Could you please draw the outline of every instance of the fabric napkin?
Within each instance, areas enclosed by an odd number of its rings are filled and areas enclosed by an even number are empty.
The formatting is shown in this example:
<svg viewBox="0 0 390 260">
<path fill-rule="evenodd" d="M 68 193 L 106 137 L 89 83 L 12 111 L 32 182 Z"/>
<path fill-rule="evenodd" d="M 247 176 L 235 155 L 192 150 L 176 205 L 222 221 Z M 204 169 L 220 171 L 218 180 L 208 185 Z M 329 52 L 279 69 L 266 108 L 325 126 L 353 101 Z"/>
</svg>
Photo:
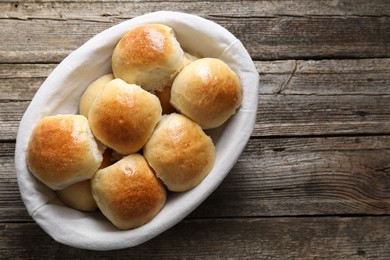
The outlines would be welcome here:
<svg viewBox="0 0 390 260">
<path fill-rule="evenodd" d="M 213 22 L 194 15 L 175 12 L 161 11 L 143 15 L 121 23 L 98 34 L 68 56 L 55 68 L 37 92 L 21 120 L 17 137 L 15 156 L 16 173 L 21 195 L 28 212 L 38 224 L 43 229 L 56 241 L 74 247 L 95 250 L 111 250 L 131 247 L 147 241 L 176 224 L 192 211 L 214 191 L 226 176 L 234 165 L 249 139 L 255 123 L 258 95 L 259 76 L 249 55 L 240 41 L 224 28 Z M 170 195 L 166 204 L 154 219 L 141 227 L 131 230 L 118 230 L 100 212 L 86 213 L 68 208 L 57 198 L 54 192 L 38 181 L 30 174 L 26 161 L 26 152 L 29 138 L 36 123 L 44 116 L 59 114 L 76 114 L 81 96 L 87 86 L 101 75 L 111 72 L 111 57 L 113 49 L 121 37 L 129 30 L 139 25 L 148 23 L 161 23 L 173 28 L 180 44 L 185 51 L 207 57 L 219 58 L 228 64 L 239 76 L 243 90 L 243 104 L 233 117 L 221 127 L 207 132 L 212 138 L 216 146 L 216 160 L 213 169 L 200 185 L 189 191 Z"/>
</svg>

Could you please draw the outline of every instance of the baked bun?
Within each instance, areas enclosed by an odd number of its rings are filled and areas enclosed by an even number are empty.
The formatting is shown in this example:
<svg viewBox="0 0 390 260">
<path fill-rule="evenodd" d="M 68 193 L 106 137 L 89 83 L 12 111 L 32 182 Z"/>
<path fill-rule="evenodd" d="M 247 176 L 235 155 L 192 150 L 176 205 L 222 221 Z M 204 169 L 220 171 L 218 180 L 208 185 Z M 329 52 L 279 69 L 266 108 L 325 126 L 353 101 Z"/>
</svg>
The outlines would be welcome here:
<svg viewBox="0 0 390 260">
<path fill-rule="evenodd" d="M 232 116 L 241 103 L 242 96 L 239 78 L 225 63 L 218 59 L 212 58 L 203 58 L 194 61 L 185 67 L 176 77 L 172 85 L 170 102 L 178 111 L 187 116 L 200 125 L 204 129 L 214 128 L 220 126 Z"/>
<path fill-rule="evenodd" d="M 121 154 L 128 154 L 136 152 L 142 148 L 152 133 L 156 124 L 161 119 L 162 109 L 159 100 L 155 95 L 148 92 L 136 85 L 128 84 L 120 79 L 114 79 L 107 84 L 96 98 L 91 107 L 89 112 L 88 119 L 91 129 L 96 138 L 105 145 L 111 148 Z"/>
<path fill-rule="evenodd" d="M 54 190 L 62 189 L 74 183 L 89 179 L 98 169 L 101 164 L 103 158 L 101 149 L 95 140 L 88 125 L 88 121 L 84 116 L 78 115 L 58 115 L 45 117 L 38 122 L 34 129 L 28 145 L 27 156 L 28 165 L 33 175 L 47 186 Z"/>
<path fill-rule="evenodd" d="M 57 190 L 56 193 L 60 200 L 67 205 L 72 208 L 77 210 L 86 211 L 94 211 L 98 208 L 96 203 L 93 197 L 91 187 L 91 182 L 89 178 L 88 180 L 82 181 L 71 185 L 61 190 Z M 103 169 L 113 164 L 113 160 L 110 149 L 106 149 L 103 154 L 103 160 L 99 168 L 99 169 Z"/>
<path fill-rule="evenodd" d="M 171 86 L 167 86 L 161 91 L 156 91 L 155 94 L 159 99 L 162 107 L 162 114 L 169 114 L 175 112 L 176 112 L 176 110 L 170 103 L 171 90 Z"/>
<path fill-rule="evenodd" d="M 177 112 L 170 102 L 171 92 L 171 86 L 165 86 L 163 90 L 159 91 L 159 90 L 154 92 L 155 95 L 159 98 L 162 108 L 162 113 L 165 114 L 169 114 L 175 112 Z M 194 55 L 190 54 L 191 53 L 184 52 L 185 57 L 185 61 L 184 66 L 186 66 L 199 58 Z"/>
<path fill-rule="evenodd" d="M 165 205 L 166 199 L 166 191 L 164 186 L 161 182 L 155 175 L 143 156 L 139 154 L 131 154 L 112 165 L 104 169 L 98 170 L 92 179 L 92 192 L 96 202 L 101 211 L 114 225 L 120 229 L 130 229 L 138 227 L 151 220 L 161 209 Z"/>
<path fill-rule="evenodd" d="M 93 102 L 104 86 L 110 81 L 114 79 L 114 78 L 113 74 L 107 74 L 100 77 L 90 84 L 82 95 L 79 106 L 79 113 L 84 116 L 88 118 L 88 113 L 91 106 Z"/>
<path fill-rule="evenodd" d="M 98 208 L 96 203 L 92 195 L 90 179 L 84 181 L 73 184 L 69 186 L 64 189 L 56 191 L 57 195 L 62 202 L 68 206 L 74 209 L 82 211 L 94 211 Z"/>
<path fill-rule="evenodd" d="M 205 134 L 198 124 L 180 114 L 174 113 L 169 115 L 164 115 L 158 124 L 153 134 L 145 146 L 143 152 L 146 159 L 154 170 L 156 174 L 163 182 L 169 190 L 179 192 L 188 190 L 198 185 L 207 175 L 211 170 L 213 166 L 215 158 L 215 147 L 210 137 Z"/>
<path fill-rule="evenodd" d="M 157 91 L 162 91 L 165 86 L 171 85 L 174 78 L 184 65 L 185 61 L 184 53 L 175 37 L 173 29 L 167 26 L 160 24 L 145 24 L 137 27 L 131 30 L 124 35 L 114 49 L 112 56 L 112 69 L 115 77 L 120 78 L 131 84 L 136 84 L 151 92 Z"/>
</svg>

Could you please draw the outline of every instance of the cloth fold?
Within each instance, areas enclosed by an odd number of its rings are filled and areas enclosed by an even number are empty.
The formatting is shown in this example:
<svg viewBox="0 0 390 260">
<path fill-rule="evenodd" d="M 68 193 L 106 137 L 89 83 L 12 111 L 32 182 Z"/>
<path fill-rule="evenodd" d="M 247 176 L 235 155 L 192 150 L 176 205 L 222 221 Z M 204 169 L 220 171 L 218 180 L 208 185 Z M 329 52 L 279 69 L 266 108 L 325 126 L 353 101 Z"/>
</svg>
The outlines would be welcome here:
<svg viewBox="0 0 390 260">
<path fill-rule="evenodd" d="M 137 17 L 114 26 L 98 34 L 68 56 L 53 70 L 37 92 L 20 122 L 15 151 L 15 164 L 20 193 L 28 212 L 39 225 L 56 241 L 74 247 L 93 250 L 113 250 L 135 246 L 148 240 L 168 229 L 180 221 L 204 201 L 218 186 L 230 171 L 239 157 L 251 134 L 255 122 L 258 98 L 259 76 L 253 63 L 246 49 L 238 39 L 220 25 L 195 15 L 177 12 L 161 11 Z M 243 90 L 243 101 L 241 107 L 231 119 L 221 127 L 207 131 L 216 145 L 216 160 L 212 171 L 198 186 L 189 191 L 170 195 L 166 204 L 154 219 L 141 227 L 131 230 L 117 230 L 100 212 L 90 213 L 81 212 L 67 207 L 58 200 L 54 192 L 35 179 L 29 172 L 26 161 L 26 152 L 29 138 L 36 123 L 43 117 L 49 115 L 78 113 L 78 105 L 82 94 L 87 86 L 101 75 L 111 72 L 111 57 L 113 49 L 121 37 L 130 29 L 145 23 L 161 23 L 173 28 L 179 42 L 185 51 L 207 57 L 219 58 L 228 64 L 239 76 Z"/>
</svg>

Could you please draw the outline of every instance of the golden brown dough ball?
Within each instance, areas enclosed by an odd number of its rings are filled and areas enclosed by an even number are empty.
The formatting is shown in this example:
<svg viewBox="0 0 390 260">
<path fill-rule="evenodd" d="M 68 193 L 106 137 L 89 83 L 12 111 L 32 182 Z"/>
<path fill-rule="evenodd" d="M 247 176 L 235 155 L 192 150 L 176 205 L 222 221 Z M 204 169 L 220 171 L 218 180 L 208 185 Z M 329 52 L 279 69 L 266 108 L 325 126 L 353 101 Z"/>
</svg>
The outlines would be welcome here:
<svg viewBox="0 0 390 260">
<path fill-rule="evenodd" d="M 180 45 L 176 39 L 173 29 L 167 26 L 160 24 L 145 24 L 132 29 L 123 36 L 114 49 L 112 57 L 112 69 L 116 78 L 120 78 L 129 83 L 138 85 L 151 92 L 158 91 L 162 91 L 165 86 L 171 85 L 174 78 L 183 67 L 185 63 L 186 59 Z"/>
<path fill-rule="evenodd" d="M 181 114 L 173 113 L 174 114 L 164 115 L 157 126 L 153 134 L 143 149 L 144 155 L 148 162 L 155 171 L 157 176 L 162 180 L 169 190 L 179 192 L 188 190 L 198 185 L 208 174 L 211 170 L 213 166 L 215 158 L 215 148 L 211 138 L 204 133 L 200 126 Z"/>
<path fill-rule="evenodd" d="M 98 95 L 106 84 L 110 81 L 114 79 L 114 78 L 113 74 L 107 74 L 100 77 L 90 84 L 86 89 L 81 98 L 79 106 L 79 113 L 84 116 L 88 118 L 88 114 L 89 110 L 92 105 L 93 102 Z"/>
<path fill-rule="evenodd" d="M 203 58 L 194 61 L 185 67 L 176 77 L 172 85 L 170 103 L 180 112 L 184 114 L 200 125 L 204 129 L 215 128 L 221 125 L 225 122 L 234 114 L 236 110 L 241 104 L 242 95 L 239 78 L 229 66 L 219 59 L 211 58 Z"/>
<path fill-rule="evenodd" d="M 91 178 L 101 164 L 102 160 L 102 151 L 95 140 L 89 127 L 87 119 L 83 116 L 79 115 L 59 115 L 45 117 L 38 122 L 34 129 L 28 145 L 27 158 L 29 168 L 33 175 L 47 186 L 54 190 L 62 189 L 72 184 Z"/>
<path fill-rule="evenodd" d="M 84 211 L 94 211 L 98 208 L 96 203 L 92 195 L 91 187 L 91 183 L 90 179 L 84 181 L 73 184 L 61 190 L 57 190 L 56 193 L 62 202 L 63 202 L 70 207 L 77 210 Z"/>
<path fill-rule="evenodd" d="M 140 150 L 144 145 L 152 133 L 156 124 L 161 119 L 162 109 L 159 100 L 155 95 L 148 92 L 136 85 L 128 84 L 120 79 L 115 79 L 107 83 L 90 108 L 88 119 L 91 129 L 96 138 L 105 145 L 111 148 L 117 152 L 124 155 L 134 153 Z"/>
<path fill-rule="evenodd" d="M 166 191 L 164 186 L 150 167 L 142 155 L 138 154 L 130 154 L 114 164 L 97 172 L 92 179 L 92 191 L 96 202 L 101 211 L 114 225 L 120 229 L 130 229 L 138 227 L 151 220 L 161 209 L 165 205 L 166 199 Z"/>
</svg>

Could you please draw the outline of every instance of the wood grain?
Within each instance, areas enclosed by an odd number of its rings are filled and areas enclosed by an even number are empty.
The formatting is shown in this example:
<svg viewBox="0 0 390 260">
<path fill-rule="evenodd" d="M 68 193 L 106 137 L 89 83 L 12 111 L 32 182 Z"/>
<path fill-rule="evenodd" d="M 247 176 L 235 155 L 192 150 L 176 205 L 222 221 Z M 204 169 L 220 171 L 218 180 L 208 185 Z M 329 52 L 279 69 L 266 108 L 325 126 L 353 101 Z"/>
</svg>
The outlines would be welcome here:
<svg viewBox="0 0 390 260">
<path fill-rule="evenodd" d="M 244 152 L 231 172 L 219 188 L 194 214 L 200 218 L 204 214 L 217 217 L 226 216 L 238 216 L 242 214 L 249 216 L 265 216 L 343 214 L 390 214 L 390 208 L 390 138 L 386 136 L 376 137 L 348 137 L 310 138 L 286 138 L 254 139 L 249 142 Z"/>
<path fill-rule="evenodd" d="M 251 139 L 237 163 L 221 185 L 190 217 L 194 218 L 262 216 L 272 216 L 327 215 L 331 214 L 340 215 L 364 214 L 379 215 L 390 214 L 390 136 L 368 136 L 364 137 L 293 138 L 261 138 Z M 13 155 L 14 143 L 3 143 L 0 147 L 3 151 L 0 157 L 0 163 L 3 173 L 0 178 L 0 213 L 0 222 L 15 221 L 29 221 L 21 201 L 14 173 Z"/>
<path fill-rule="evenodd" d="M 137 247 L 121 250 L 101 252 L 97 251 L 90 251 L 73 248 L 55 242 L 34 224 L 20 224 L 16 223 L 0 224 L 0 249 L 4 259 L 32 259 L 38 254 L 40 259 L 56 258 L 83 258 L 104 259 L 109 258 L 156 259 L 272 259 L 277 256 L 288 259 L 385 259 L 390 256 L 389 236 L 390 217 L 376 217 L 334 218 L 327 217 L 307 218 L 299 218 L 212 219 L 186 220 L 151 240 Z"/>
<path fill-rule="evenodd" d="M 225 1 L 221 0 L 203 1 L 182 0 L 156 1 L 136 1 L 96 0 L 79 1 L 69 0 L 62 1 L 50 0 L 37 1 L 31 0 L 26 0 L 21 3 L 3 0 L 0 4 L 0 8 L 4 11 L 0 17 L 6 18 L 25 19 L 30 19 L 38 17 L 42 17 L 54 19 L 68 19 L 105 20 L 112 21 L 113 18 L 122 17 L 126 17 L 130 18 L 136 16 L 149 12 L 161 10 L 167 10 L 189 12 L 198 15 L 212 17 L 216 16 L 245 17 L 256 16 L 261 17 L 290 16 L 360 16 L 364 15 L 369 16 L 384 16 L 390 14 L 390 6 L 387 0 L 374 0 L 370 1 L 360 0 L 344 0 L 340 1 L 324 0 L 314 2 L 309 0 L 300 0 L 292 1 L 284 0 L 272 1 L 268 0 L 264 1 Z M 89 11 L 83 14 L 84 9 Z"/>
<path fill-rule="evenodd" d="M 295 95 L 390 95 L 390 58 L 383 58 L 379 59 L 349 59 L 299 60 L 261 61 L 253 61 L 260 76 L 260 84 L 259 93 L 262 95 L 272 95 L 276 94 Z M 0 97 L 0 102 L 5 100 L 12 101 L 21 100 L 27 101 L 32 99 L 35 93 L 46 78 L 58 64 L 57 63 L 45 64 L 40 64 L 0 63 L 0 91 L 2 94 Z"/>
<path fill-rule="evenodd" d="M 256 124 L 253 134 L 254 136 L 325 135 L 390 133 L 390 63 L 390 59 L 360 59 L 356 60 L 334 60 L 308 61 L 298 60 L 255 62 L 260 75 L 259 104 Z M 0 64 L 0 120 L 1 140 L 15 140 L 19 122 L 31 99 L 50 72 L 55 68 L 56 64 Z"/>
<path fill-rule="evenodd" d="M 313 59 L 338 57 L 363 58 L 390 57 L 390 33 L 387 29 L 390 25 L 390 18 L 386 16 L 380 17 L 310 17 L 298 17 L 281 16 L 269 18 L 245 17 L 241 18 L 223 17 L 215 17 L 211 19 L 223 26 L 234 34 L 237 38 L 241 40 L 254 60 L 300 59 Z M 114 22 L 82 21 L 75 19 L 49 19 L 41 17 L 26 20 L 10 19 L 0 19 L 3 34 L 7 36 L 0 43 L 0 60 L 4 63 L 24 63 L 39 62 L 44 63 L 59 62 L 74 50 L 98 33 L 124 20 L 124 18 Z"/>
<path fill-rule="evenodd" d="M 390 95 L 390 59 L 384 58 L 382 59 L 348 59 L 336 60 L 332 59 L 316 60 L 295 60 L 275 61 L 271 62 L 267 61 L 254 61 L 260 76 L 260 94 L 264 95 L 268 94 L 303 95 L 330 95 L 334 96 L 347 95 Z"/>
<path fill-rule="evenodd" d="M 375 96 L 357 95 L 330 96 L 320 96 L 280 95 L 278 96 L 260 96 L 256 125 L 253 135 L 258 136 L 278 136 L 295 135 L 304 136 L 309 135 L 374 134 L 390 134 L 390 106 L 390 95 L 379 95 Z"/>
<path fill-rule="evenodd" d="M 38 259 L 56 258 L 105 259 L 110 258 L 129 259 L 390 259 L 390 139 L 390 4 L 389 0 L 295 0 L 226 1 L 220 0 L 155 0 L 139 1 L 105 0 L 28 0 L 20 1 L 2 0 L 0 4 L 0 249 L 0 259 Z M 127 19 L 158 10 L 167 10 L 191 13 L 216 22 L 226 28 L 242 41 L 254 61 L 260 77 L 259 102 L 255 129 L 244 151 L 227 177 L 211 196 L 180 223 L 157 237 L 135 248 L 106 252 L 89 251 L 69 247 L 52 240 L 29 216 L 21 199 L 15 174 L 14 155 L 16 135 L 20 119 L 39 87 L 60 61 L 96 34 Z"/>
</svg>

